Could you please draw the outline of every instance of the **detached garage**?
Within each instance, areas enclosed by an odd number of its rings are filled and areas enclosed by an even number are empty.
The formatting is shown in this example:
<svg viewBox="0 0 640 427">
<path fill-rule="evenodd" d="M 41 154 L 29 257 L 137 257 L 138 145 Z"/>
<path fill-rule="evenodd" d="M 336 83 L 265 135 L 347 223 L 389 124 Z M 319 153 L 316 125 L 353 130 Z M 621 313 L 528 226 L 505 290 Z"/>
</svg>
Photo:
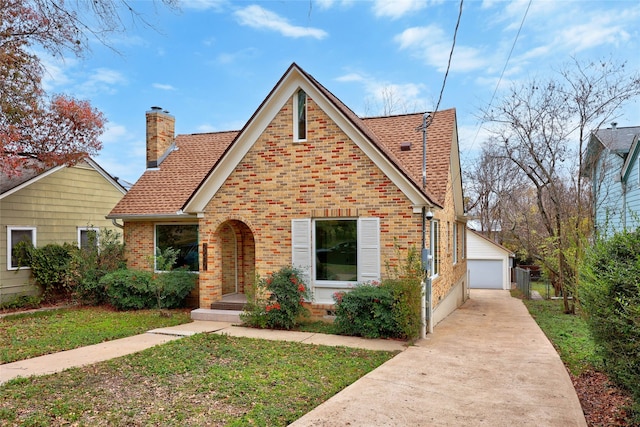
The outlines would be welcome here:
<svg viewBox="0 0 640 427">
<path fill-rule="evenodd" d="M 481 289 L 501 289 L 508 290 L 511 286 L 511 278 L 510 271 L 514 254 L 504 247 L 483 236 L 483 235 L 471 229 L 467 229 L 467 265 L 469 276 L 469 284 L 470 288 Z"/>
</svg>

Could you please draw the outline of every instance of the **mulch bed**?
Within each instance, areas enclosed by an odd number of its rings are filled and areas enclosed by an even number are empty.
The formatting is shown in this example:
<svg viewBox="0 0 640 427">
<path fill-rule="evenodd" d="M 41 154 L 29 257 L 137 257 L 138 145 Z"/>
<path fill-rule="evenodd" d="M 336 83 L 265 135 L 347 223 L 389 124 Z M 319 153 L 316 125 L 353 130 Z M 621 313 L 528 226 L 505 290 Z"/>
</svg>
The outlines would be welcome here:
<svg viewBox="0 0 640 427">
<path fill-rule="evenodd" d="M 605 374 L 594 370 L 589 370 L 578 376 L 570 375 L 582 407 L 588 426 L 593 427 L 601 427 L 631 426 L 628 419 L 629 414 L 628 409 L 632 403 L 632 399 L 628 392 L 619 388 L 612 383 Z"/>
</svg>

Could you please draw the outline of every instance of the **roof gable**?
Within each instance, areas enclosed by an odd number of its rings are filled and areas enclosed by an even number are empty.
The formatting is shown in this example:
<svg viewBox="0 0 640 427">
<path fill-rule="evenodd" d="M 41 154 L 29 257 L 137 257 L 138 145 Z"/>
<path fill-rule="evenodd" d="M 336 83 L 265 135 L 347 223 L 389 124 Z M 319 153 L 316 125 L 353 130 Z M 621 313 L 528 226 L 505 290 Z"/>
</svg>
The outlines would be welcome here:
<svg viewBox="0 0 640 427">
<path fill-rule="evenodd" d="M 43 170 L 39 170 L 37 167 L 31 168 L 24 168 L 19 175 L 9 177 L 0 173 L 0 199 L 15 193 L 28 186 L 68 166 L 60 165 Z M 109 174 L 93 160 L 90 157 L 80 162 L 96 170 L 106 180 L 117 189 L 125 195 L 126 189 L 113 177 Z"/>
<path fill-rule="evenodd" d="M 414 168 L 410 168 L 401 161 L 390 147 L 392 138 L 381 138 L 368 126 L 366 120 L 361 119 L 312 77 L 299 68 L 296 64 L 292 64 L 225 152 L 219 159 L 196 190 L 183 207 L 184 212 L 195 213 L 202 212 L 207 204 L 213 197 L 284 105 L 298 89 L 304 90 L 333 122 L 337 124 L 346 134 L 391 180 L 412 202 L 415 206 L 442 206 L 445 199 L 436 197 L 429 188 L 423 190 L 416 177 Z M 447 146 L 446 164 L 449 163 L 450 142 Z M 412 119 L 421 118 L 422 114 L 412 115 Z M 393 120 L 387 117 L 387 124 Z M 412 131 L 416 126 L 410 124 Z M 453 137 L 450 131 L 449 140 Z"/>
</svg>

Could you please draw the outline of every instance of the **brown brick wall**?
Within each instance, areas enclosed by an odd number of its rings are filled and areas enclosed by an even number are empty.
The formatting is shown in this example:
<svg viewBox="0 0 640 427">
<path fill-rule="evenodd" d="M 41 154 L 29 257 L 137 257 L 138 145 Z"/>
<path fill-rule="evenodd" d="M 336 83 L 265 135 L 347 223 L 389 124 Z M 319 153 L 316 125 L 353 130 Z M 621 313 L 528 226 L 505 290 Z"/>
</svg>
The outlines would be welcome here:
<svg viewBox="0 0 640 427">
<path fill-rule="evenodd" d="M 421 215 L 413 213 L 411 202 L 405 196 L 338 126 L 308 98 L 308 140 L 304 143 L 293 143 L 292 100 L 284 106 L 207 206 L 205 217 L 200 223 L 201 240 L 214 247 L 219 244 L 220 227 L 230 219 L 241 221 L 249 227 L 255 239 L 255 271 L 262 276 L 291 263 L 291 220 L 295 218 L 322 217 L 380 217 L 381 271 L 384 278 L 386 262 L 393 266 L 398 263 L 396 245 L 400 246 L 403 255 L 410 246 L 421 247 Z M 447 265 L 452 258 L 446 256 L 446 228 L 441 240 L 443 247 L 442 273 L 437 282 L 437 296 L 445 295 L 454 281 L 452 267 Z M 208 274 L 201 287 L 201 307 L 205 307 L 217 298 L 222 276 L 218 274 Z M 450 215 L 453 223 L 453 206 L 437 214 L 445 225 Z M 218 271 L 220 261 L 209 256 L 209 270 Z M 318 314 L 326 315 L 326 308 L 318 307 Z"/>
</svg>

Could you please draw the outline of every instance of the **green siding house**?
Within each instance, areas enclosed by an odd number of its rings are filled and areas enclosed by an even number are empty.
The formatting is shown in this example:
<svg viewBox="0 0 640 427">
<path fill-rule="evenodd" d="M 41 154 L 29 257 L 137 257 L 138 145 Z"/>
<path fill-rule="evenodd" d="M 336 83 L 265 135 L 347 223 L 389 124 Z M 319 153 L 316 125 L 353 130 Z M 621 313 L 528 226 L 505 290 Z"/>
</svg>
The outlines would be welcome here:
<svg viewBox="0 0 640 427">
<path fill-rule="evenodd" d="M 62 243 L 67 242 L 81 244 L 91 232 L 105 228 L 116 228 L 112 221 L 104 218 L 120 200 L 126 192 L 125 188 L 90 158 L 71 167 L 59 166 L 37 173 L 30 169 L 26 169 L 17 176 L 0 176 L 0 303 L 4 303 L 23 295 L 36 295 L 41 291 L 31 281 L 29 268 L 17 268 L 15 256 L 12 259 L 12 249 L 20 240 L 29 239 L 37 248 L 50 243 Z"/>
</svg>

